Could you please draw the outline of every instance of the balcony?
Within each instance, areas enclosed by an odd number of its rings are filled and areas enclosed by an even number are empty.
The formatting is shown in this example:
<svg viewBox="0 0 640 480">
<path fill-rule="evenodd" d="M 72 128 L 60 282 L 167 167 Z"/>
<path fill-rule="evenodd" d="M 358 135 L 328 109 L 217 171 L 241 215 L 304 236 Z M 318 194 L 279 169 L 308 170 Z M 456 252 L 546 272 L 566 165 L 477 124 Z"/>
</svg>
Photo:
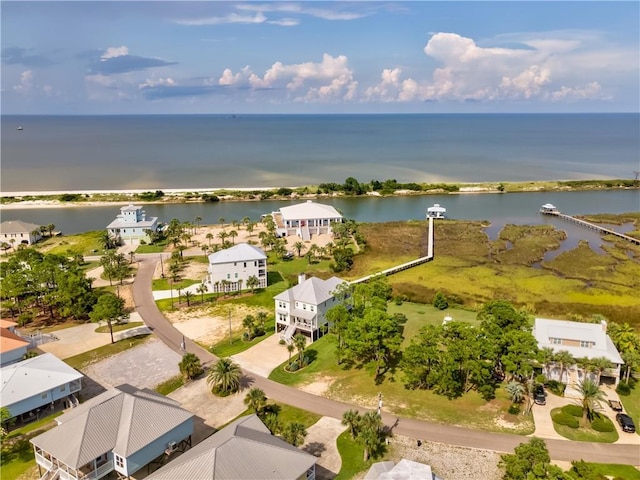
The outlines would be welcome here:
<svg viewBox="0 0 640 480">
<path fill-rule="evenodd" d="M 48 470 L 52 467 L 53 463 L 52 461 L 46 458 L 41 454 L 37 452 L 35 454 L 35 459 L 37 464 L 43 467 L 47 470 Z"/>
</svg>

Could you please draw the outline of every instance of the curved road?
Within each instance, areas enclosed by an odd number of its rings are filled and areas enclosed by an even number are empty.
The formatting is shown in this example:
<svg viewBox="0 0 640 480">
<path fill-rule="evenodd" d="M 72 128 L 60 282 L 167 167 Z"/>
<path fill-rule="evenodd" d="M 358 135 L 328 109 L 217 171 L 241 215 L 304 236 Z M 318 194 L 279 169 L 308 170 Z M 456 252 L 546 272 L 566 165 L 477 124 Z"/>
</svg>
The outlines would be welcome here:
<svg viewBox="0 0 640 480">
<path fill-rule="evenodd" d="M 516 435 L 478 431 L 413 419 L 400 418 L 383 412 L 383 420 L 386 425 L 392 425 L 395 433 L 422 440 L 439 442 L 454 445 L 512 453 L 516 446 L 527 441 L 528 437 Z M 181 333 L 165 318 L 155 304 L 150 286 L 158 259 L 157 255 L 142 255 L 136 256 L 140 266 L 133 285 L 133 296 L 137 311 L 144 321 L 163 342 L 177 352 L 182 354 L 181 345 L 184 338 L 187 352 L 196 354 L 204 366 L 218 360 L 215 356 L 189 339 L 185 339 Z M 592 462 L 628 464 L 640 466 L 640 450 L 637 445 L 618 445 L 598 443 L 575 442 L 545 438 L 551 457 L 555 460 L 567 461 L 583 459 Z M 262 389 L 269 398 L 325 416 L 341 419 L 344 412 L 355 406 L 314 395 L 303 391 L 277 383 L 244 370 L 248 384 Z"/>
</svg>

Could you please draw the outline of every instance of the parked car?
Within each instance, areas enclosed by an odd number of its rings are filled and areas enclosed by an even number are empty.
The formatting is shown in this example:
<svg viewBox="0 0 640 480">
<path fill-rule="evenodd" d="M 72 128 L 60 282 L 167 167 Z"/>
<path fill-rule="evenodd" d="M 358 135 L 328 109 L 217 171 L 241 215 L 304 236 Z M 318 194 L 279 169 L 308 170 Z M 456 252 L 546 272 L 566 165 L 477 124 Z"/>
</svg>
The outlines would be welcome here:
<svg viewBox="0 0 640 480">
<path fill-rule="evenodd" d="M 623 408 L 620 402 L 615 400 L 609 400 L 609 402 L 608 402 L 611 409 L 618 412 L 622 412 Z"/>
<path fill-rule="evenodd" d="M 546 396 L 544 388 L 542 385 L 536 385 L 534 388 L 534 402 L 539 405 L 545 405 L 546 403 Z"/>
<path fill-rule="evenodd" d="M 635 433 L 636 429 L 635 430 L 635 425 L 632 419 L 628 414 L 621 413 L 616 414 L 616 419 L 620 426 L 623 431 L 630 433 Z"/>
</svg>

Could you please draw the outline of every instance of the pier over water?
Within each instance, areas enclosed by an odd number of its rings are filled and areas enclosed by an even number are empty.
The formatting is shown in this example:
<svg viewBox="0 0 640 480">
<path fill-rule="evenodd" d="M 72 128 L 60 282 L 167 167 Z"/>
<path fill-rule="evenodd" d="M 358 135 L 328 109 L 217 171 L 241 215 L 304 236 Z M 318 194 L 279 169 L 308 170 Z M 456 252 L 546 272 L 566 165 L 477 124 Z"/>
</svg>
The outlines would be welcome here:
<svg viewBox="0 0 640 480">
<path fill-rule="evenodd" d="M 599 225 L 576 218 L 572 216 L 561 213 L 556 207 L 551 204 L 544 204 L 540 210 L 542 214 L 555 216 L 564 220 L 572 222 L 584 227 L 597 231 L 602 234 L 613 235 L 640 246 L 640 239 L 632 237 L 616 231 L 603 227 Z"/>
</svg>

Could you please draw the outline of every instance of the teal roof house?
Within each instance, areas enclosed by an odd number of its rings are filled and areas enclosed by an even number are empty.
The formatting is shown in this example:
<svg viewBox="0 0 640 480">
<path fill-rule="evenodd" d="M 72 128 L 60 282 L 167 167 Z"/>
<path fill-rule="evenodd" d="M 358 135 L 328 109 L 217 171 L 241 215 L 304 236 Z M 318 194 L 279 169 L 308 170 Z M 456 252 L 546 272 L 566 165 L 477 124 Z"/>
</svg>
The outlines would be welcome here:
<svg viewBox="0 0 640 480">
<path fill-rule="evenodd" d="M 141 206 L 128 205 L 120 208 L 120 213 L 113 222 L 110 223 L 106 228 L 110 236 L 120 242 L 145 240 L 147 242 L 150 240 L 146 230 L 151 230 L 155 232 L 158 228 L 158 217 L 147 217 L 145 212 Z"/>
</svg>

